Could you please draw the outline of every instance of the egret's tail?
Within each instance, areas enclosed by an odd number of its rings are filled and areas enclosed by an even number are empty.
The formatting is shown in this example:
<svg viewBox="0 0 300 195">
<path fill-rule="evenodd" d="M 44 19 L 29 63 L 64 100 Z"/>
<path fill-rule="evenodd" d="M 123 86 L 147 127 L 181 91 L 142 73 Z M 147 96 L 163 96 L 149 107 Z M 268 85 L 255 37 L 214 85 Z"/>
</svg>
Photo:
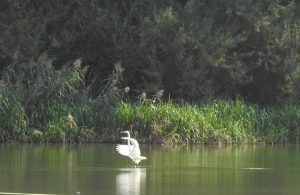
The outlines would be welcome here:
<svg viewBox="0 0 300 195">
<path fill-rule="evenodd" d="M 147 158 L 143 156 L 139 156 L 137 157 L 136 157 L 132 159 L 136 164 L 137 165 L 138 165 L 140 161 L 148 159 Z"/>
<path fill-rule="evenodd" d="M 146 160 L 147 158 L 143 156 L 138 157 L 141 159 L 139 160 Z"/>
</svg>

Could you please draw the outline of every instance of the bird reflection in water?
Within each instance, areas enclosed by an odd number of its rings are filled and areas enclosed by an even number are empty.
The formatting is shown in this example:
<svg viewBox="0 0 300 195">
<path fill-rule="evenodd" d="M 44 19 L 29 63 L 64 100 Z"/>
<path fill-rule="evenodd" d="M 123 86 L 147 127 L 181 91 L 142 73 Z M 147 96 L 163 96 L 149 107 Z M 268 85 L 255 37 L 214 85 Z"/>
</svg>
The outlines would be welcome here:
<svg viewBox="0 0 300 195">
<path fill-rule="evenodd" d="M 129 195 L 127 194 L 134 195 L 138 195 L 144 192 L 145 192 L 146 176 L 146 169 L 144 168 L 125 168 L 119 170 L 123 173 L 121 173 L 116 176 L 116 194 L 121 195 Z"/>
</svg>

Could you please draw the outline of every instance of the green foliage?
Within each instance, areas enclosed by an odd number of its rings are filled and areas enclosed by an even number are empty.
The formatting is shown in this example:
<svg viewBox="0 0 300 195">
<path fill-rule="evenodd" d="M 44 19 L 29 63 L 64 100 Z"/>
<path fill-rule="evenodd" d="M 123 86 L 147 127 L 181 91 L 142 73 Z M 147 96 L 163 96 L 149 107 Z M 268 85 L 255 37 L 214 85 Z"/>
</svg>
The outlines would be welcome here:
<svg viewBox="0 0 300 195">
<path fill-rule="evenodd" d="M 131 128 L 133 132 L 137 131 L 137 134 L 142 137 L 146 137 L 149 141 L 163 143 L 266 143 L 299 143 L 299 119 L 300 115 L 299 108 L 291 105 L 278 108 L 260 108 L 256 106 L 246 104 L 242 101 L 238 99 L 234 101 L 215 100 L 200 104 L 175 103 L 171 101 L 154 105 L 150 102 L 146 101 L 138 104 L 134 104 L 120 103 L 115 112 L 120 128 Z"/>
<path fill-rule="evenodd" d="M 95 134 L 101 135 L 99 139 L 104 139 L 102 136 L 106 136 L 108 126 L 112 127 L 113 123 L 109 120 L 116 103 L 122 98 L 119 94 L 118 84 L 123 71 L 122 65 L 117 64 L 109 80 L 105 89 L 96 97 L 92 99 L 89 94 L 89 87 L 86 87 L 83 77 L 84 67 L 81 67 L 81 62 L 78 58 L 70 67 L 65 67 L 61 70 L 57 70 L 50 64 L 47 65 L 34 63 L 28 64 L 14 64 L 6 68 L 4 74 L 0 91 L 0 104 L 1 116 L 0 114 L 1 129 L 0 134 L 3 142 L 10 141 L 57 142 L 84 142 L 97 141 Z M 69 125 L 70 117 L 74 125 Z M 110 132 L 111 137 L 114 132 Z"/>
<path fill-rule="evenodd" d="M 19 141 L 23 141 L 26 137 L 26 133 L 25 135 L 26 130 L 28 127 L 28 119 L 25 110 L 24 106 L 17 100 L 15 100 L 15 98 L 11 91 L 10 90 L 12 89 L 3 89 L 3 86 L 0 90 L 0 124 L 1 122 L 0 132 L 1 140 L 2 142 L 10 140 Z"/>
<path fill-rule="evenodd" d="M 133 0 L 124 2 L 120 0 L 112 1 L 105 0 L 101 1 L 94 0 L 40 1 L 30 0 L 14 1 L 4 0 L 0 10 L 0 27 L 1 31 L 0 40 L 0 66 L 7 66 L 8 62 L 14 63 L 36 61 L 44 52 L 48 53 L 54 61 L 57 68 L 67 67 L 69 59 L 81 57 L 83 62 L 91 65 L 85 79 L 88 84 L 92 84 L 90 93 L 95 97 L 101 93 L 106 84 L 106 80 L 114 69 L 113 64 L 120 60 L 125 67 L 125 78 L 122 85 L 129 85 L 132 90 L 130 96 L 134 96 L 143 91 L 152 92 L 163 87 L 172 97 L 193 100 L 206 100 L 210 98 L 233 98 L 239 97 L 244 100 L 262 104 L 273 104 L 291 101 L 298 102 L 299 92 L 299 25 L 299 1 L 268 0 L 264 1 L 247 0 L 233 1 L 211 0 L 196 0 L 180 1 L 174 0 L 162 1 L 147 1 Z M 74 77 L 75 84 L 79 80 Z"/>
<path fill-rule="evenodd" d="M 261 139 L 279 142 L 293 139 L 298 143 L 298 131 L 290 131 L 289 128 L 276 123 L 276 114 L 285 118 L 284 114 L 274 110 L 262 109 L 235 102 L 215 103 L 209 99 L 240 99 L 262 105 L 270 105 L 291 103 L 298 104 L 300 95 L 300 38 L 299 34 L 300 24 L 299 16 L 300 2 L 294 1 L 268 0 L 264 1 L 248 0 L 233 1 L 211 0 L 184 0 L 150 1 L 132 0 L 128 1 L 90 0 L 42 1 L 30 0 L 2 0 L 0 10 L 0 68 L 1 76 L 0 89 L 1 129 L 0 133 L 2 141 L 14 140 L 25 141 L 83 142 L 95 139 L 94 132 L 106 137 L 115 126 L 115 121 L 120 119 L 112 117 L 115 108 L 122 97 L 118 86 L 130 86 L 129 101 L 144 91 L 148 94 L 163 88 L 172 98 L 198 102 L 209 101 L 200 111 L 191 105 L 185 106 L 169 103 L 152 107 L 146 100 L 140 107 L 143 118 L 135 121 L 129 113 L 136 112 L 130 105 L 123 108 L 127 126 L 132 124 L 149 130 L 139 132 L 155 140 L 162 136 L 171 140 L 198 142 L 212 141 L 241 142 L 252 139 L 258 134 Z M 69 112 L 76 119 L 77 129 L 70 130 L 64 123 Z M 291 108 L 289 124 L 296 125 L 297 112 Z M 126 71 L 122 68 L 112 65 L 117 61 L 121 61 Z M 188 116 L 188 112 L 196 113 L 197 117 Z M 80 62 L 90 65 L 82 67 Z M 173 106 L 178 107 L 179 111 L 174 111 Z M 69 59 L 79 59 L 72 63 Z M 243 118 L 250 118 L 248 123 Z M 183 128 L 178 129 L 178 122 Z M 193 121 L 203 121 L 198 124 Z M 163 113 L 168 110 L 168 115 Z"/>
</svg>

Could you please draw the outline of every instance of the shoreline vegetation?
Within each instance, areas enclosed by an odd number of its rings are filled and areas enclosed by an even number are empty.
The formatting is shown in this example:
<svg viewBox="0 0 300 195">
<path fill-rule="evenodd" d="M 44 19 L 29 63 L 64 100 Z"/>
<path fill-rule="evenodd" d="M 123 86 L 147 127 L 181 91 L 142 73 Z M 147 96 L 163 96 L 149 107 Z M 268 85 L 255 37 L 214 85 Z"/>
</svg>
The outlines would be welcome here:
<svg viewBox="0 0 300 195">
<path fill-rule="evenodd" d="M 263 1 L 251 0 L 233 1 L 211 0 L 182 0 L 150 1 L 132 0 L 128 1 L 92 0 L 46 1 L 26 0 L 18 1 L 2 0 L 0 9 L 0 143 L 107 143 L 120 142 L 120 131 L 127 130 L 142 143 L 180 144 L 259 143 L 278 144 L 299 143 L 300 93 L 300 1 L 292 0 L 273 0 Z M 153 103 L 155 97 L 162 101 Z"/>
<path fill-rule="evenodd" d="M 124 70 L 121 65 L 117 63 L 105 86 L 97 97 L 92 98 L 89 93 L 89 86 L 86 86 L 84 79 L 84 70 L 81 66 L 81 62 L 79 58 L 69 66 L 60 70 L 55 69 L 50 62 L 45 65 L 34 63 L 23 66 L 9 65 L 4 72 L 0 88 L 0 142 L 31 143 L 112 143 L 118 141 L 119 131 L 124 130 L 130 130 L 133 135 L 138 138 L 141 143 L 179 144 L 190 143 L 194 144 L 247 143 L 270 143 L 274 144 L 299 143 L 300 137 L 300 107 L 295 105 L 283 105 L 275 107 L 266 107 L 245 103 L 241 99 L 231 100 L 211 100 L 201 103 L 176 102 L 170 99 L 155 104 L 152 99 L 147 99 L 131 102 L 124 91 L 117 88 Z"/>
<path fill-rule="evenodd" d="M 146 142 L 154 142 L 171 144 L 176 143 L 215 144 L 226 143 L 232 144 L 239 143 L 259 143 L 276 144 L 299 143 L 299 120 L 300 114 L 298 106 L 290 105 L 275 107 L 264 108 L 254 105 L 247 104 L 237 98 L 236 100 L 212 100 L 201 104 L 181 103 L 175 103 L 170 100 L 164 103 L 154 105 L 149 101 L 136 104 L 125 103 L 123 102 L 118 105 L 116 112 L 119 120 L 118 124 L 125 124 L 122 126 L 129 126 L 133 129 L 140 129 L 139 133 L 142 139 L 146 137 Z"/>
</svg>

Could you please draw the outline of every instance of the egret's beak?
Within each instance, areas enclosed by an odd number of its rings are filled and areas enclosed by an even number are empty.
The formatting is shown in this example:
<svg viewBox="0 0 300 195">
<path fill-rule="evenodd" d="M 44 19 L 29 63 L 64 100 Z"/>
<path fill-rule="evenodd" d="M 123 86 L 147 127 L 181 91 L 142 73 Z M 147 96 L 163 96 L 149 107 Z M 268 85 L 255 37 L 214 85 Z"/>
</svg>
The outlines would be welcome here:
<svg viewBox="0 0 300 195">
<path fill-rule="evenodd" d="M 129 133 L 129 131 L 122 131 L 119 133 Z"/>
<path fill-rule="evenodd" d="M 121 137 L 121 139 L 127 139 L 128 140 L 130 138 L 126 137 Z"/>
</svg>

